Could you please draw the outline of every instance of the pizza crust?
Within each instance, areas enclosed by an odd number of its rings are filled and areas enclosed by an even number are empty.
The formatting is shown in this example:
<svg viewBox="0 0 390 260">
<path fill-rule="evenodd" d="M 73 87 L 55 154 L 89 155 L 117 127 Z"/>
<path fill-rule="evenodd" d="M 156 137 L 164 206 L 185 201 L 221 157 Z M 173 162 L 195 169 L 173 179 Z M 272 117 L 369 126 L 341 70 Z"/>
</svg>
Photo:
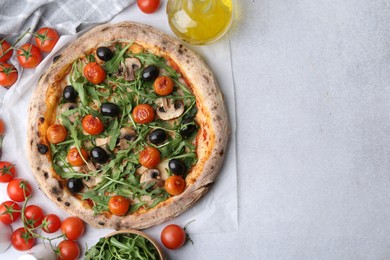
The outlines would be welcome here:
<svg viewBox="0 0 390 260">
<path fill-rule="evenodd" d="M 212 186 L 223 162 L 230 133 L 230 127 L 224 101 L 215 79 L 210 69 L 199 56 L 186 47 L 179 41 L 150 26 L 131 22 L 124 22 L 116 24 L 107 24 L 96 27 L 82 36 L 72 43 L 64 50 L 40 79 L 31 100 L 28 129 L 28 147 L 30 163 L 36 179 L 42 191 L 61 208 L 71 214 L 79 217 L 92 226 L 97 228 L 110 227 L 118 230 L 123 229 L 142 229 L 159 224 L 179 215 L 189 208 L 205 194 Z M 71 64 L 79 57 L 104 43 L 117 41 L 124 42 L 134 42 L 174 62 L 185 75 L 196 98 L 198 112 L 196 119 L 200 127 L 197 138 L 197 149 L 198 161 L 186 178 L 187 188 L 182 194 L 170 198 L 151 209 L 138 211 L 130 215 L 122 217 L 106 214 L 94 215 L 93 210 L 85 206 L 84 202 L 74 197 L 66 190 L 60 177 L 56 175 L 51 166 L 50 157 L 50 152 L 44 155 L 39 153 L 37 147 L 40 143 L 48 144 L 45 135 L 46 130 L 55 120 L 55 112 L 64 87 L 61 82 L 70 69 Z"/>
</svg>

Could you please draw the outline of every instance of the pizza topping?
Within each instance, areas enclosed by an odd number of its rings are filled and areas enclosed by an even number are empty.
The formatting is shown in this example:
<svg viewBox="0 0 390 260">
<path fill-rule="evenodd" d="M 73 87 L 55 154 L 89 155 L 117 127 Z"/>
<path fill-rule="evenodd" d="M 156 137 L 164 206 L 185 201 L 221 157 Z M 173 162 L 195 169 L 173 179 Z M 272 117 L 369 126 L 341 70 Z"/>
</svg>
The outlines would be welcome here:
<svg viewBox="0 0 390 260">
<path fill-rule="evenodd" d="M 89 114 L 84 117 L 82 121 L 82 126 L 83 130 L 89 134 L 93 135 L 97 135 L 104 131 L 104 125 L 102 121 L 97 117 L 92 116 L 94 115 Z"/>
<path fill-rule="evenodd" d="M 63 125 L 57 124 L 52 124 L 54 125 L 49 126 L 47 130 L 46 131 L 46 136 L 49 142 L 55 144 L 62 142 L 66 139 L 67 135 L 67 131 L 66 129 Z"/>
<path fill-rule="evenodd" d="M 141 104 L 139 105 L 138 105 L 134 108 L 132 113 L 134 121 L 137 123 L 141 124 L 145 124 L 149 123 L 153 121 L 155 117 L 154 109 L 148 104 Z"/>
<path fill-rule="evenodd" d="M 177 159 L 171 159 L 169 162 L 169 168 L 172 173 L 176 175 L 179 175 L 184 176 L 187 170 L 185 164 L 181 161 Z"/>
<path fill-rule="evenodd" d="M 102 103 L 101 106 L 100 110 L 102 115 L 105 116 L 115 117 L 119 115 L 120 111 L 119 107 L 115 104 L 114 103 L 106 102 L 107 103 Z"/>
<path fill-rule="evenodd" d="M 196 131 L 197 127 L 197 126 L 194 120 L 190 118 L 184 119 L 182 125 L 179 131 L 180 135 L 184 138 L 187 139 Z"/>
<path fill-rule="evenodd" d="M 164 98 L 157 98 L 156 102 L 158 106 L 157 110 L 157 114 L 161 119 L 166 121 L 180 117 L 183 113 L 184 111 L 184 105 L 182 101 L 180 100 L 176 100 Z"/>
<path fill-rule="evenodd" d="M 153 81 L 158 77 L 159 73 L 159 68 L 155 65 L 149 65 L 143 70 L 142 74 L 142 78 L 146 81 Z"/>
<path fill-rule="evenodd" d="M 172 92 L 174 88 L 174 83 L 172 79 L 170 77 L 166 76 L 160 76 L 162 77 L 158 77 L 154 82 L 153 86 L 156 93 L 161 96 L 166 96 L 172 93 Z"/>
<path fill-rule="evenodd" d="M 67 159 L 70 165 L 75 166 L 81 166 L 85 164 L 88 159 L 88 152 L 84 149 L 83 148 L 77 149 L 77 147 L 74 147 L 70 149 L 67 156 Z"/>
<path fill-rule="evenodd" d="M 109 211 L 113 214 L 119 216 L 125 215 L 127 213 L 130 206 L 130 201 L 126 198 L 125 197 L 116 195 L 110 198 L 108 203 Z"/>
<path fill-rule="evenodd" d="M 37 144 L 37 148 L 39 153 L 41 154 L 45 154 L 47 153 L 49 149 L 47 148 L 49 147 L 43 144 Z"/>
<path fill-rule="evenodd" d="M 68 131 L 67 139 L 63 142 L 50 145 L 54 171 L 64 180 L 79 183 L 74 189 L 67 188 L 71 194 L 79 193 L 82 200 L 86 200 L 96 214 L 109 211 L 109 199 L 114 196 L 122 196 L 130 202 L 131 206 L 126 214 L 132 214 L 141 208 L 146 209 L 152 208 L 164 201 L 171 195 L 180 193 L 170 191 L 165 184 L 171 174 L 180 174 L 183 182 L 179 186 L 186 185 L 184 180 L 187 172 L 197 162 L 195 133 L 197 129 L 194 119 L 197 112 L 195 98 L 182 75 L 164 58 L 143 50 L 134 52 L 132 43 L 117 43 L 107 47 L 114 55 L 109 61 L 97 63 L 106 73 L 105 79 L 100 83 L 96 84 L 88 78 L 88 74 L 84 72 L 85 68 L 95 61 L 92 53 L 75 61 L 72 66 L 69 77 L 64 78 L 65 85 L 72 86 L 77 94 L 71 103 L 65 94 L 60 101 L 57 119 Z M 129 80 L 125 74 L 132 71 L 134 78 Z"/>
<path fill-rule="evenodd" d="M 139 163 L 143 166 L 147 168 L 153 168 L 157 166 L 159 164 L 160 160 L 160 153 L 158 149 L 149 146 L 140 152 L 139 157 Z"/>
<path fill-rule="evenodd" d="M 105 81 L 106 77 L 106 73 L 104 69 L 96 62 L 91 62 L 87 64 L 86 64 L 83 71 L 83 74 L 88 81 L 94 84 L 99 84 Z"/>
<path fill-rule="evenodd" d="M 166 140 L 167 136 L 166 132 L 163 129 L 159 128 L 154 130 L 149 134 L 149 141 L 154 144 L 157 145 L 162 143 Z"/>
<path fill-rule="evenodd" d="M 125 80 L 127 81 L 131 81 L 135 79 L 135 71 L 136 71 L 141 68 L 141 64 L 139 60 L 136 58 L 126 58 L 124 64 L 125 62 L 125 65 L 123 69 L 123 75 Z"/>
<path fill-rule="evenodd" d="M 153 186 L 157 181 L 161 180 L 161 178 L 160 173 L 158 169 L 146 169 L 142 174 L 140 179 L 140 183 L 143 184 L 153 182 Z"/>
<path fill-rule="evenodd" d="M 92 149 L 90 153 L 91 153 L 91 159 L 95 162 L 101 164 L 102 164 L 106 163 L 109 159 L 109 157 L 106 151 L 102 148 L 98 146 L 97 146 L 93 148 Z"/>
<path fill-rule="evenodd" d="M 171 175 L 165 182 L 165 188 L 168 193 L 175 196 L 181 194 L 185 189 L 186 184 L 184 179 L 183 178 L 183 177 L 176 175 Z"/>
<path fill-rule="evenodd" d="M 79 193 L 84 187 L 82 180 L 78 178 L 71 178 L 67 180 L 67 187 L 69 191 L 73 194 Z"/>
<path fill-rule="evenodd" d="M 134 141 L 136 137 L 136 132 L 130 127 L 125 127 L 120 129 L 120 139 L 124 139 L 128 141 Z"/>
<path fill-rule="evenodd" d="M 96 54 L 100 60 L 105 61 L 109 61 L 113 56 L 113 52 L 107 47 L 99 47 L 98 49 L 97 47 Z"/>
<path fill-rule="evenodd" d="M 64 88 L 63 93 L 63 99 L 68 102 L 75 102 L 78 96 L 78 94 L 74 87 L 72 85 L 68 85 Z"/>
</svg>

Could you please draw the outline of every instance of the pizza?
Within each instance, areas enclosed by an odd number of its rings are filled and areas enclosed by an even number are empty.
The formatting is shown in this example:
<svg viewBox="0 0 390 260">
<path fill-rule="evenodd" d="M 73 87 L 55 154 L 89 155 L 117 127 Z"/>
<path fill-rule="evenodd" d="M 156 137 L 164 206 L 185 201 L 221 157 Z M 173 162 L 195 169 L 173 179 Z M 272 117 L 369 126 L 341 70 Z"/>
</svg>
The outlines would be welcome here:
<svg viewBox="0 0 390 260">
<path fill-rule="evenodd" d="M 116 229 L 144 229 L 177 216 L 189 208 L 210 189 L 217 176 L 224 159 L 230 134 L 228 117 L 222 94 L 210 69 L 202 59 L 179 41 L 150 26 L 131 22 L 99 25 L 83 35 L 69 45 L 54 59 L 52 64 L 39 80 L 33 94 L 29 110 L 28 145 L 30 164 L 40 189 L 56 204 L 71 214 L 79 217 L 92 226 L 98 228 L 110 227 Z"/>
</svg>

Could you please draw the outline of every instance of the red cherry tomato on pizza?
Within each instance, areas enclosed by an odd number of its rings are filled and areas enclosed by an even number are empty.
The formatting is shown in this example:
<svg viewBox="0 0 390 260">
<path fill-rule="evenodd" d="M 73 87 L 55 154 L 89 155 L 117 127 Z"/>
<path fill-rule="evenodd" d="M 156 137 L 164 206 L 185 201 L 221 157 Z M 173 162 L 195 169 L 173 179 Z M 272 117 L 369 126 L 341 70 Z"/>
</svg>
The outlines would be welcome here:
<svg viewBox="0 0 390 260">
<path fill-rule="evenodd" d="M 26 221 L 27 226 L 31 227 L 35 227 L 39 226 L 42 223 L 44 216 L 43 210 L 38 206 L 34 205 L 30 205 L 25 208 L 24 214 Z"/>
<path fill-rule="evenodd" d="M 163 229 L 161 233 L 161 240 L 165 247 L 172 250 L 177 249 L 181 247 L 185 244 L 187 235 L 186 234 L 185 230 L 181 227 L 177 225 L 173 224 L 170 224 Z"/>
<path fill-rule="evenodd" d="M 12 163 L 5 161 L 0 161 L 0 183 L 6 183 L 10 181 L 16 176 L 16 172 L 15 165 L 12 164 Z"/>
<path fill-rule="evenodd" d="M 63 234 L 65 234 L 68 240 L 76 240 L 84 234 L 85 229 L 84 222 L 80 219 L 77 217 L 68 217 L 62 222 L 61 226 L 61 230 Z"/>
<path fill-rule="evenodd" d="M 10 199 L 17 202 L 21 202 L 25 200 L 25 199 L 31 195 L 32 190 L 31 186 L 27 180 L 19 179 L 20 178 L 15 178 L 8 183 L 7 188 L 7 193 Z"/>
<path fill-rule="evenodd" d="M 153 168 L 157 166 L 160 162 L 160 154 L 159 150 L 153 147 L 147 147 L 139 153 L 139 163 L 143 166 L 147 168 Z"/>
<path fill-rule="evenodd" d="M 5 131 L 6 131 L 6 127 L 4 122 L 0 117 L 0 136 L 4 135 Z"/>
<path fill-rule="evenodd" d="M 154 12 L 158 9 L 160 4 L 160 0 L 137 0 L 137 4 L 140 10 L 145 13 L 150 14 Z"/>
<path fill-rule="evenodd" d="M 171 94 L 174 88 L 174 83 L 172 79 L 170 77 L 166 76 L 159 76 L 154 82 L 153 86 L 154 90 L 157 94 L 161 96 L 165 96 Z"/>
<path fill-rule="evenodd" d="M 23 227 L 16 229 L 13 233 L 11 238 L 12 246 L 17 250 L 22 251 L 26 251 L 30 249 L 34 246 L 35 242 L 35 238 L 33 238 L 31 234 Z"/>
<path fill-rule="evenodd" d="M 108 203 L 109 211 L 113 214 L 119 216 L 125 215 L 128 211 L 130 204 L 130 200 L 122 196 L 117 195 L 110 198 Z"/>
<path fill-rule="evenodd" d="M 55 144 L 57 144 L 64 141 L 66 138 L 68 133 L 66 128 L 63 125 L 59 124 L 52 124 L 54 125 L 50 125 L 46 131 L 46 136 L 49 142 Z"/>
<path fill-rule="evenodd" d="M 21 46 L 17 51 L 17 58 L 19 62 L 20 65 L 25 68 L 33 68 L 37 67 L 42 60 L 42 55 L 39 49 L 34 45 L 30 43 L 26 43 Z"/>
<path fill-rule="evenodd" d="M 1 40 L 0 41 L 0 62 L 5 62 L 9 60 L 12 56 L 13 52 L 12 45 L 4 39 L 3 39 Z"/>
<path fill-rule="evenodd" d="M 51 52 L 54 47 L 59 39 L 59 35 L 55 29 L 51 28 L 43 27 L 45 28 L 40 28 L 34 35 L 36 46 L 43 52 Z"/>
<path fill-rule="evenodd" d="M 85 161 L 87 161 L 89 156 L 87 151 L 85 149 L 81 148 L 80 149 L 81 155 L 76 147 L 72 147 L 68 152 L 67 157 L 67 159 L 70 165 L 75 166 L 80 166 L 84 165 Z"/>
<path fill-rule="evenodd" d="M 19 217 L 21 213 L 18 211 L 21 210 L 21 209 L 17 203 L 13 201 L 6 201 L 0 204 L 0 221 L 3 223 L 8 225 L 16 221 Z"/>
<path fill-rule="evenodd" d="M 87 115 L 83 118 L 82 122 L 82 126 L 83 130 L 89 134 L 94 135 L 100 134 L 100 133 L 104 131 L 104 125 L 102 121 L 97 117 L 95 117 L 91 115 Z"/>
<path fill-rule="evenodd" d="M 10 64 L 6 63 L 0 63 L 0 85 L 4 87 L 8 88 L 14 84 L 17 81 L 18 77 L 18 72 L 14 66 Z"/>
<path fill-rule="evenodd" d="M 42 222 L 42 230 L 47 233 L 53 233 L 57 231 L 61 226 L 61 221 L 59 217 L 57 215 L 53 214 L 48 214 L 50 215 L 45 216 Z"/>
<path fill-rule="evenodd" d="M 136 123 L 143 124 L 149 123 L 153 121 L 155 117 L 155 113 L 153 108 L 150 105 L 146 104 L 139 104 L 134 108 L 132 112 L 133 118 Z"/>
<path fill-rule="evenodd" d="M 83 73 L 86 79 L 90 82 L 94 84 L 99 84 L 103 82 L 106 78 L 106 73 L 104 69 L 96 62 L 91 62 L 87 64 L 86 64 L 84 68 Z"/>
<path fill-rule="evenodd" d="M 70 240 L 64 240 L 60 242 L 58 246 L 59 253 L 58 260 L 74 260 L 79 259 L 80 253 L 81 252 L 80 247 L 77 242 Z"/>
<path fill-rule="evenodd" d="M 185 189 L 186 185 L 185 181 L 181 176 L 175 175 L 171 175 L 173 176 L 168 177 L 165 182 L 165 188 L 167 192 L 171 195 L 178 195 L 182 193 Z"/>
</svg>

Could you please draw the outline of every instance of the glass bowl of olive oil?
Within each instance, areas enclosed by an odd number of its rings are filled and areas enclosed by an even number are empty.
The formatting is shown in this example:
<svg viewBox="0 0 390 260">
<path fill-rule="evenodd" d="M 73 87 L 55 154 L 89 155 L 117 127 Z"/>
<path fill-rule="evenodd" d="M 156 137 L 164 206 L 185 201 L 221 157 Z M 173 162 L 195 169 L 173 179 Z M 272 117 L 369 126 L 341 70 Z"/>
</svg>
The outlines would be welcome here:
<svg viewBox="0 0 390 260">
<path fill-rule="evenodd" d="M 229 29 L 233 20 L 233 0 L 168 0 L 167 7 L 167 12 L 169 24 L 173 32 L 181 39 L 192 44 L 199 45 L 213 43 L 222 37 Z"/>
</svg>

